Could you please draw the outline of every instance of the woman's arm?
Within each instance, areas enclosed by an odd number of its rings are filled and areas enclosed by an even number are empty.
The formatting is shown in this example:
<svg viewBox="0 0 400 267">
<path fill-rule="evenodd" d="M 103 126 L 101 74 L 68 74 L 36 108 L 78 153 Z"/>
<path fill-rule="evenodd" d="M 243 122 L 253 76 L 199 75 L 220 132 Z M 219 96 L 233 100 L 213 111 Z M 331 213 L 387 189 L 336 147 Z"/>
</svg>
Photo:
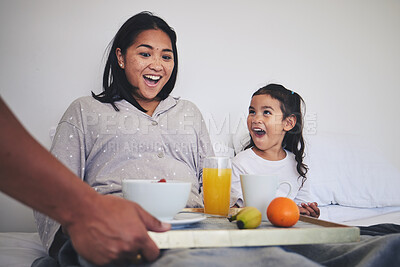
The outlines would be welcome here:
<svg viewBox="0 0 400 267">
<path fill-rule="evenodd" d="M 67 168 L 54 158 L 50 153 L 34 140 L 13 115 L 0 97 L 0 124 L 3 128 L 0 132 L 0 190 L 34 209 L 46 214 L 59 222 L 67 229 L 75 248 L 80 255 L 92 262 L 100 265 L 111 262 L 119 258 L 135 258 L 140 251 L 147 260 L 154 260 L 158 256 L 159 250 L 147 234 L 147 230 L 163 232 L 170 229 L 170 225 L 163 224 L 151 216 L 136 204 L 113 196 L 102 196 L 97 193 L 88 185 L 83 182 Z"/>
</svg>

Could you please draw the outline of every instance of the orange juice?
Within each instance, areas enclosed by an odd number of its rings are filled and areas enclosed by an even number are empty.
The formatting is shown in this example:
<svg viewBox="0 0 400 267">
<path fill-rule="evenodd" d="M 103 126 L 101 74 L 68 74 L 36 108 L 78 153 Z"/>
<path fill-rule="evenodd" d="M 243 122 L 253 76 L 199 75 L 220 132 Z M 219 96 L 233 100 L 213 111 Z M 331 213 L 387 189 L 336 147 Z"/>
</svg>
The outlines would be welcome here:
<svg viewBox="0 0 400 267">
<path fill-rule="evenodd" d="M 227 216 L 229 212 L 230 204 L 231 177 L 231 169 L 203 168 L 203 181 L 204 197 L 204 201 L 205 213 L 211 214 L 215 214 Z"/>
</svg>

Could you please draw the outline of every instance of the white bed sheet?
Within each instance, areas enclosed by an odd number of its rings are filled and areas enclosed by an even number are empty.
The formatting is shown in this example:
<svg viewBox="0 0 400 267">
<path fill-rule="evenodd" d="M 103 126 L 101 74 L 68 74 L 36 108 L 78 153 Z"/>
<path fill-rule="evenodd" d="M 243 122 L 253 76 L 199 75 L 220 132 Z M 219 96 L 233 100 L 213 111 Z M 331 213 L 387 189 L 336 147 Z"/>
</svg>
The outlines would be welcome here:
<svg viewBox="0 0 400 267">
<path fill-rule="evenodd" d="M 369 217 L 367 218 L 357 220 L 353 220 L 344 222 L 344 224 L 351 226 L 368 226 L 372 225 L 385 223 L 400 224 L 400 211 L 396 211 L 398 212 L 393 212 L 381 215 Z"/>
<path fill-rule="evenodd" d="M 0 267 L 30 267 L 33 261 L 38 258 L 46 255 L 45 251 L 40 240 L 38 233 L 7 232 L 2 232 L 4 233 L 0 233 Z"/>
<path fill-rule="evenodd" d="M 329 205 L 320 207 L 321 214 L 319 219 L 333 222 L 340 223 L 353 226 L 367 226 L 384 223 L 389 223 L 400 224 L 400 206 L 392 207 L 368 208 L 362 208 L 350 207 L 338 205 Z"/>
</svg>

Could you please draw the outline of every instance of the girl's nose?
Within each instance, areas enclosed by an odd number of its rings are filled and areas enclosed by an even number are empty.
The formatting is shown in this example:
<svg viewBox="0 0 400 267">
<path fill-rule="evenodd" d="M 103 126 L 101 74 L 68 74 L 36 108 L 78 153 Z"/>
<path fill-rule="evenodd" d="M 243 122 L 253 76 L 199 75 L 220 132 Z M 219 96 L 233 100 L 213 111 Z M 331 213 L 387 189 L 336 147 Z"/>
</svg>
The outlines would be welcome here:
<svg viewBox="0 0 400 267">
<path fill-rule="evenodd" d="M 252 123 L 254 124 L 259 123 L 263 120 L 261 120 L 262 116 L 258 114 L 255 114 L 252 118 Z"/>
</svg>

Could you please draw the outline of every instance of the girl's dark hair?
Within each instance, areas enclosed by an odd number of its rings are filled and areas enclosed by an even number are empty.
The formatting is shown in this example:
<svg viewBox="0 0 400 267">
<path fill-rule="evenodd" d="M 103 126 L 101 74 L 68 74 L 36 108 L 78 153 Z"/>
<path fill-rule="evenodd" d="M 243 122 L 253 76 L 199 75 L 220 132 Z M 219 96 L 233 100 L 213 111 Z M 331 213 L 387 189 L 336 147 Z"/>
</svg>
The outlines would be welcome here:
<svg viewBox="0 0 400 267">
<path fill-rule="evenodd" d="M 306 174 L 308 171 L 308 166 L 303 162 L 305 145 L 302 132 L 303 130 L 303 124 L 302 105 L 305 106 L 304 101 L 301 96 L 294 92 L 287 89 L 283 86 L 278 84 L 269 84 L 257 90 L 252 96 L 253 97 L 257 95 L 267 95 L 279 101 L 281 110 L 283 114 L 282 120 L 290 116 L 296 116 L 296 124 L 290 131 L 286 132 L 281 146 L 295 155 L 295 159 L 297 163 L 296 169 L 302 179 L 302 187 L 306 179 Z M 254 142 L 250 135 L 250 143 L 244 148 L 247 149 L 255 146 Z"/>
<path fill-rule="evenodd" d="M 143 31 L 152 29 L 161 30 L 169 36 L 172 46 L 174 62 L 174 67 L 170 79 L 156 97 L 161 100 L 166 99 L 173 89 L 177 78 L 178 64 L 178 59 L 176 43 L 176 33 L 164 20 L 146 11 L 135 15 L 130 18 L 124 23 L 116 34 L 109 46 L 108 57 L 105 66 L 103 77 L 103 92 L 97 95 L 92 92 L 92 96 L 99 101 L 103 103 L 110 103 L 116 111 L 119 111 L 114 102 L 119 101 L 124 99 L 129 102 L 141 111 L 146 112 L 146 110 L 137 102 L 133 96 L 133 92 L 137 89 L 130 84 L 127 79 L 124 70 L 119 67 L 115 49 L 120 48 L 123 55 L 125 55 L 127 50 L 134 42 L 137 36 Z"/>
</svg>

